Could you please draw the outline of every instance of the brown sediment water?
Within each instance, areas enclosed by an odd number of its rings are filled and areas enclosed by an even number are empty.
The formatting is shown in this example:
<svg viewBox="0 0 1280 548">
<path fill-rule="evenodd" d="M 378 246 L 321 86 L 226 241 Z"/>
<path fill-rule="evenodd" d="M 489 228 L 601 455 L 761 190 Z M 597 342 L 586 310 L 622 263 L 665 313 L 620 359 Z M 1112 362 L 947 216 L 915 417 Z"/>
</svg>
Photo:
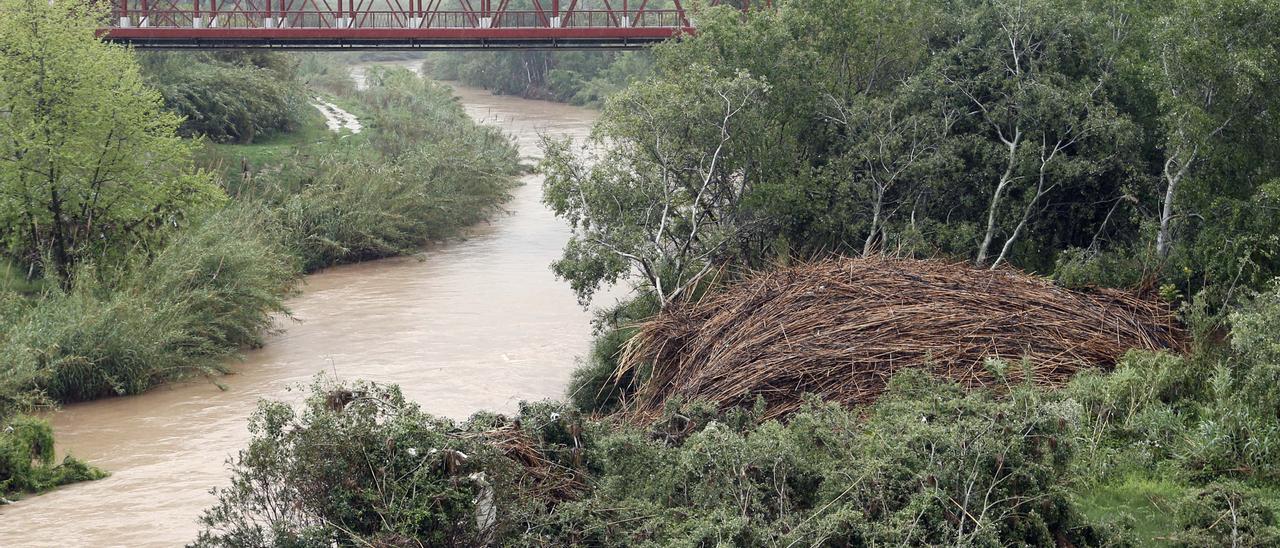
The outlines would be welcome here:
<svg viewBox="0 0 1280 548">
<path fill-rule="evenodd" d="M 208 491 L 227 482 L 226 459 L 247 444 L 246 421 L 260 399 L 299 399 L 299 389 L 320 372 L 336 373 L 341 378 L 397 383 L 429 412 L 461 419 L 478 410 L 512 411 L 520 400 L 561 397 L 576 358 L 588 349 L 591 315 L 579 306 L 566 283 L 556 280 L 547 265 L 558 257 L 570 231 L 541 204 L 540 177 L 526 175 L 501 214 L 471 231 L 465 240 L 436 246 L 419 257 L 391 259 L 334 268 L 307 277 L 302 293 L 289 304 L 299 322 L 282 321 L 283 332 L 269 337 L 264 348 L 248 352 L 233 374 L 216 379 L 226 390 L 206 380 L 162 387 L 142 395 L 71 405 L 51 416 L 60 452 L 73 454 L 113 473 L 104 480 L 77 484 L 0 507 L 0 547 L 133 546 L 176 546 L 192 541 L 198 532 L 197 516 L 215 501 Z M 455 87 L 469 114 L 483 123 L 499 126 L 516 138 L 523 156 L 537 156 L 539 135 L 586 137 L 595 112 L 561 104 L 492 95 L 479 90 Z"/>
</svg>

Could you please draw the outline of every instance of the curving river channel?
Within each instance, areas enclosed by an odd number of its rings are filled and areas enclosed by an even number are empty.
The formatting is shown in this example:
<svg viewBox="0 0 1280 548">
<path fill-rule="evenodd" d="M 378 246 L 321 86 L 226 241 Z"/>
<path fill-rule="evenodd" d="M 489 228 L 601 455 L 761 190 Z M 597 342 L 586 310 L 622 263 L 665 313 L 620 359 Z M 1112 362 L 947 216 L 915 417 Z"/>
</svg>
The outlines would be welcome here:
<svg viewBox="0 0 1280 548">
<path fill-rule="evenodd" d="M 214 501 L 208 489 L 226 483 L 225 459 L 247 443 L 246 420 L 260 398 L 298 400 L 300 391 L 289 389 L 306 383 L 318 372 L 336 372 L 337 376 L 397 383 L 429 412 L 461 419 L 480 409 L 512 411 L 520 400 L 561 396 L 575 361 L 588 348 L 591 315 L 578 306 L 566 283 L 555 280 L 548 267 L 569 237 L 568 228 L 540 203 L 540 178 L 528 175 L 506 206 L 508 212 L 471 231 L 466 240 L 431 248 L 423 257 L 392 259 L 334 268 L 308 277 L 302 293 L 289 305 L 299 322 L 285 322 L 283 332 L 269 338 L 265 348 L 249 352 L 234 374 L 218 379 L 225 391 L 206 381 L 163 387 L 143 395 L 68 406 L 52 417 L 60 448 L 112 472 L 108 479 L 74 485 L 0 508 L 0 546 L 176 546 L 193 540 L 198 530 L 195 518 Z M 480 90 L 455 87 L 469 114 L 483 123 L 497 125 L 516 138 L 523 156 L 538 155 L 539 134 L 586 137 L 595 112 L 561 104 L 492 95 Z"/>
</svg>

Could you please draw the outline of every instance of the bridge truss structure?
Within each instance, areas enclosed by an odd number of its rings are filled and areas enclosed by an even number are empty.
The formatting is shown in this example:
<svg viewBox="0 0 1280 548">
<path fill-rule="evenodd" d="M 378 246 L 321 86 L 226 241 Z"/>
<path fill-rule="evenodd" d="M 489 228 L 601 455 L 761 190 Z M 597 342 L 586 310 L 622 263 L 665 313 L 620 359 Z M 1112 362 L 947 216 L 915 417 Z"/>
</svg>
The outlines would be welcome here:
<svg viewBox="0 0 1280 548">
<path fill-rule="evenodd" d="M 302 49 L 627 49 L 639 47 L 695 31 L 694 13 L 685 6 L 699 0 L 513 0 L 479 0 L 113 0 L 110 26 L 101 32 L 108 40 L 151 49 L 283 48 Z M 706 5 L 729 4 L 750 10 L 751 1 L 708 0 Z"/>
</svg>

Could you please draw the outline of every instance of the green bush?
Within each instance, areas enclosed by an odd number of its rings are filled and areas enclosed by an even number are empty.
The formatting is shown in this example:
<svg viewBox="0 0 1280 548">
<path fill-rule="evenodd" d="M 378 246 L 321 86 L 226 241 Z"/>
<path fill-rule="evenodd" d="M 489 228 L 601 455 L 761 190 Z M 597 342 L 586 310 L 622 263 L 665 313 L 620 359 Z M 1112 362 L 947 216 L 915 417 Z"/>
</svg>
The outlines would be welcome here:
<svg viewBox="0 0 1280 548">
<path fill-rule="evenodd" d="M 577 409 L 590 413 L 609 413 L 617 409 L 623 398 L 633 392 L 641 379 L 633 379 L 630 372 L 624 379 L 613 379 L 626 343 L 636 332 L 634 325 L 657 312 L 657 302 L 650 296 L 642 295 L 607 310 L 597 312 L 595 323 L 596 336 L 592 343 L 590 352 L 572 373 L 567 392 L 570 401 Z"/>
<path fill-rule="evenodd" d="M 1053 275 L 1055 282 L 1068 288 L 1102 287 L 1125 288 L 1138 288 L 1143 282 L 1155 277 L 1159 269 L 1158 262 L 1155 257 L 1125 249 L 1108 250 L 1093 252 L 1085 249 L 1071 248 L 1064 251 L 1058 256 Z"/>
<path fill-rule="evenodd" d="M 1200 474 L 1207 477 L 1216 477 L 1221 474 L 1249 477 L 1275 482 L 1280 478 L 1280 416 L 1280 336 L 1280 280 L 1276 280 L 1269 291 L 1258 295 L 1230 315 L 1231 335 L 1231 352 L 1213 372 L 1211 379 L 1212 402 L 1193 437 L 1190 458 Z"/>
<path fill-rule="evenodd" d="M 69 456 L 59 464 L 55 464 L 54 441 L 52 430 L 46 421 L 31 417 L 19 416 L 0 424 L 0 495 L 6 497 L 25 492 L 38 492 L 69 483 L 105 478 L 106 473 Z"/>
<path fill-rule="evenodd" d="M 244 346 L 257 343 L 272 314 L 284 311 L 283 301 L 292 286 L 296 271 L 291 257 L 273 240 L 271 226 L 258 211 L 235 208 L 213 214 L 180 233 L 152 257 L 120 270 L 115 280 L 81 274 L 72 290 L 51 292 L 28 307 L 0 338 L 0 381 L 6 395 L 34 391 L 58 401 L 73 401 L 141 392 L 155 384 L 194 372 L 210 372 L 222 369 L 224 360 Z"/>
<path fill-rule="evenodd" d="M 647 51 L 615 53 L 611 52 L 529 52 L 445 53 L 431 55 L 424 65 L 424 72 L 440 80 L 461 82 L 467 85 L 481 87 L 496 93 L 538 99 L 546 99 L 578 105 L 601 106 L 607 96 L 620 90 L 630 83 L 649 77 L 654 73 L 653 56 Z"/>
<path fill-rule="evenodd" d="M 1244 486 L 1232 483 L 1215 483 L 1188 494 L 1179 506 L 1177 517 L 1181 531 L 1172 538 L 1174 546 L 1196 547 L 1217 546 L 1250 547 L 1263 547 L 1280 545 L 1280 527 L 1277 523 L 1273 508 L 1263 503 Z"/>
<path fill-rule="evenodd" d="M 440 546 L 476 546 L 484 544 L 493 520 L 507 520 L 513 513 L 506 495 L 510 494 L 515 465 L 475 438 L 462 435 L 454 422 L 425 415 L 415 404 L 404 399 L 398 388 L 358 383 L 349 387 L 318 379 L 301 411 L 279 402 L 263 403 L 249 421 L 254 440 L 233 462 L 231 486 L 214 491 L 220 502 L 200 518 L 205 527 L 196 546 L 313 546 L 317 545 Z"/>
<path fill-rule="evenodd" d="M 185 118 L 180 131 L 185 136 L 204 136 L 215 142 L 249 143 L 260 138 L 296 129 L 307 106 L 305 90 L 297 73 L 297 64 L 292 57 L 277 53 L 263 52 L 221 52 L 215 53 L 155 52 L 143 54 L 139 57 L 149 84 L 161 92 L 168 108 Z"/>
<path fill-rule="evenodd" d="M 508 196 L 519 160 L 511 141 L 493 128 L 478 125 L 468 117 L 447 87 L 423 81 L 406 70 L 370 70 L 368 89 L 355 97 L 370 128 L 367 145 L 334 144 L 299 150 L 240 184 L 239 197 L 264 202 L 282 227 L 284 244 L 299 257 L 306 272 L 337 264 L 414 253 L 427 243 L 456 234 L 462 228 L 488 218 Z"/>
<path fill-rule="evenodd" d="M 861 417 L 859 412 L 815 402 L 788 422 L 758 424 L 755 410 L 716 413 L 711 406 L 692 404 L 670 409 L 666 418 L 650 429 L 582 417 L 555 403 L 524 405 L 515 421 L 484 413 L 461 425 L 427 416 L 390 386 L 317 384 L 300 412 L 282 403 L 262 403 L 252 422 L 254 441 L 233 463 L 233 482 L 203 519 L 202 546 L 397 543 L 458 547 L 488 541 L 501 545 L 652 546 L 729 544 L 739 546 L 912 544 L 1097 546 L 1124 539 L 1116 531 L 1087 522 L 1066 491 L 1080 406 L 1046 399 L 1032 388 L 1017 387 L 1005 398 L 965 390 L 915 374 L 896 377 L 888 395 Z M 528 488 L 535 474 L 483 442 L 482 432 L 504 424 L 517 424 L 553 467 L 573 471 L 586 481 L 577 496 L 548 497 Z"/>
</svg>

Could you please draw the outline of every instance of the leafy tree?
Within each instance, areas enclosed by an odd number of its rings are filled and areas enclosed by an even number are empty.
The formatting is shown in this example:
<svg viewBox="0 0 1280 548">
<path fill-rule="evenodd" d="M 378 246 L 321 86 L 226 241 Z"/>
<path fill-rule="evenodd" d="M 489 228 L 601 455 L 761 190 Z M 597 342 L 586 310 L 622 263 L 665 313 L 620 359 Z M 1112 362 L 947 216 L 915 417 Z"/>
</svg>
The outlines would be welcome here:
<svg viewBox="0 0 1280 548">
<path fill-rule="evenodd" d="M 1163 187 L 1156 251 L 1161 258 L 1168 257 L 1175 240 L 1175 222 L 1187 216 L 1186 184 L 1220 186 L 1219 193 L 1227 194 L 1241 185 L 1258 185 L 1260 173 L 1250 173 L 1249 167 L 1260 165 L 1260 156 L 1270 156 L 1280 141 L 1280 64 L 1276 44 L 1280 43 L 1280 7 L 1273 3 L 1247 0 L 1186 0 L 1175 3 L 1153 27 L 1150 47 L 1149 79 L 1158 99 L 1160 142 L 1164 157 L 1160 171 Z M 1231 170 L 1227 181 L 1214 176 L 1224 170 Z"/>
<path fill-rule="evenodd" d="M 636 268 L 662 306 L 680 296 L 714 267 L 745 227 L 741 205 L 750 188 L 737 142 L 747 130 L 756 99 L 769 88 L 766 84 L 744 73 L 722 78 L 706 67 L 695 66 L 670 79 L 633 86 L 609 102 L 594 133 L 592 142 L 606 151 L 595 161 L 573 153 L 569 142 L 546 142 L 544 201 L 559 215 L 567 219 L 575 230 L 562 259 L 553 264 L 556 274 L 568 280 L 584 303 L 602 282 L 613 282 Z"/>
<path fill-rule="evenodd" d="M 1029 2 L 994 2 L 973 7 L 964 18 L 954 42 L 934 69 L 948 89 L 971 114 L 972 122 L 957 138 L 978 139 L 974 146 L 981 172 L 994 175 L 994 184 L 980 184 L 978 189 L 988 200 L 982 238 L 976 253 L 975 264 L 996 266 L 1005 261 L 1014 245 L 1040 213 L 1049 194 L 1076 181 L 1101 174 L 1132 138 L 1126 135 L 1129 125 L 1102 93 L 1108 77 L 1105 58 L 1096 56 L 1087 47 L 1089 13 L 1073 13 L 1053 0 Z M 997 254 L 994 247 L 998 234 L 1005 239 Z M 1007 203 L 1013 199 L 1021 199 L 1017 206 Z"/>
<path fill-rule="evenodd" d="M 159 95 L 145 87 L 129 50 L 100 42 L 95 33 L 103 17 L 96 7 L 74 0 L 1 0 L 0 5 L 0 139 L 0 234 L 7 252 L 28 263 L 40 263 L 68 284 L 75 264 L 95 255 L 144 243 L 160 228 L 178 223 L 191 208 L 221 199 L 221 193 L 206 174 L 191 171 L 190 155 L 195 143 L 183 141 L 175 133 L 181 119 L 165 111 Z"/>
<path fill-rule="evenodd" d="M 876 252 L 887 239 L 888 226 L 902 207 L 913 203 L 921 191 L 921 182 L 937 169 L 937 162 L 944 161 L 939 153 L 957 113 L 945 105 L 933 111 L 913 104 L 909 97 L 837 99 L 833 97 L 831 120 L 843 128 L 849 141 L 842 162 L 835 163 L 836 170 L 847 179 L 851 194 L 865 199 L 871 212 L 861 253 L 866 256 Z"/>
</svg>

